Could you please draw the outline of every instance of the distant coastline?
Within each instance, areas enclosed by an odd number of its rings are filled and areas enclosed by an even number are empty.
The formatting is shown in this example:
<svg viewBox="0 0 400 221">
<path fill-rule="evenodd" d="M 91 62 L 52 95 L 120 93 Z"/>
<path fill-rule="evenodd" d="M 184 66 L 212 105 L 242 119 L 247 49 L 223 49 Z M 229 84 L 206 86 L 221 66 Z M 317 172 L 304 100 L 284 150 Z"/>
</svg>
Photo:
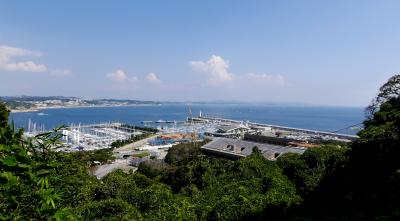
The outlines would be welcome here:
<svg viewBox="0 0 400 221">
<path fill-rule="evenodd" d="M 11 109 L 9 110 L 13 113 L 16 113 L 35 112 L 38 112 L 42 110 L 51 109 L 65 109 L 84 108 L 94 108 L 121 107 L 126 107 L 153 106 L 158 106 L 163 104 L 159 103 L 157 104 L 131 104 L 111 105 L 96 105 L 76 106 L 55 106 L 43 107 L 39 107 L 24 109 Z"/>
<path fill-rule="evenodd" d="M 106 107 L 136 106 L 141 106 L 160 105 L 160 102 L 150 101 L 135 100 L 123 99 L 87 99 L 74 97 L 52 96 L 4 96 L 0 97 L 0 101 L 5 103 L 12 113 L 25 112 L 35 112 L 46 109 L 53 109 L 76 108 L 83 108 Z"/>
</svg>

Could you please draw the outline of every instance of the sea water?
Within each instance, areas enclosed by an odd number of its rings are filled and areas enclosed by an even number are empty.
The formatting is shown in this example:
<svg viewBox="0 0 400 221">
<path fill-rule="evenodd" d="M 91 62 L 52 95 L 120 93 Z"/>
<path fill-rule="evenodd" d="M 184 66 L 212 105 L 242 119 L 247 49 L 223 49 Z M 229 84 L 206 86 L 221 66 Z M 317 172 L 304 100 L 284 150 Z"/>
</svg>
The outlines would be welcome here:
<svg viewBox="0 0 400 221">
<path fill-rule="evenodd" d="M 207 116 L 217 117 L 262 123 L 324 131 L 333 132 L 352 125 L 362 123 L 364 119 L 363 107 L 329 107 L 313 106 L 279 105 L 245 104 L 191 104 L 189 112 L 189 106 L 185 104 L 161 104 L 163 105 L 139 106 L 100 107 L 72 108 L 44 109 L 37 112 L 25 112 L 11 113 L 10 118 L 14 123 L 18 127 L 27 129 L 29 120 L 39 125 L 43 125 L 47 130 L 63 124 L 65 125 L 83 123 L 122 122 L 132 124 L 141 125 L 143 121 L 156 121 L 160 120 L 183 121 L 192 113 L 192 116 L 198 116 L 200 111 Z M 339 133 L 354 134 L 358 131 L 353 128 L 340 131 Z"/>
</svg>

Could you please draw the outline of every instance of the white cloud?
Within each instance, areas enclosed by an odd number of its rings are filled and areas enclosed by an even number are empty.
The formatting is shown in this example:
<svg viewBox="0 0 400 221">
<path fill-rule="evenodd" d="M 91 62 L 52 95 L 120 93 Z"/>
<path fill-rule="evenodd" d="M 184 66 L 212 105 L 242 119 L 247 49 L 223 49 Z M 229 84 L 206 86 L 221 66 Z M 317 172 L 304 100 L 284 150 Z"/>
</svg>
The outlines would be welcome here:
<svg viewBox="0 0 400 221">
<path fill-rule="evenodd" d="M 51 69 L 53 70 L 49 70 L 51 71 L 49 72 L 51 76 L 69 76 L 71 75 L 71 71 L 67 69 Z"/>
<path fill-rule="evenodd" d="M 241 88 L 245 90 L 249 89 L 250 90 L 266 86 L 285 86 L 286 82 L 285 78 L 281 75 L 259 74 L 251 73 L 239 75 L 234 75 L 229 71 L 230 63 L 228 60 L 226 60 L 220 56 L 212 55 L 210 59 L 206 61 L 190 61 L 189 64 L 194 70 L 201 72 L 206 73 L 208 78 L 207 80 L 209 85 L 216 86 L 227 85 L 231 86 L 235 88 Z"/>
<path fill-rule="evenodd" d="M 106 73 L 106 77 L 114 81 L 120 82 L 124 82 L 128 80 L 129 78 L 125 72 L 123 70 L 119 69 L 115 71 L 107 74 Z"/>
<path fill-rule="evenodd" d="M 138 77 L 134 76 L 129 76 L 125 71 L 121 69 L 118 69 L 113 72 L 106 74 L 106 77 L 111 80 L 119 83 L 134 82 L 132 83 L 143 82 L 141 83 L 147 82 L 153 84 L 157 84 L 161 83 L 161 81 L 157 76 L 155 73 L 151 72 L 148 74 L 142 79 L 143 78 L 139 79 Z"/>
<path fill-rule="evenodd" d="M 71 75 L 71 71 L 67 69 L 52 69 L 48 68 L 46 64 L 39 64 L 34 61 L 28 60 L 16 61 L 16 59 L 20 59 L 26 57 L 38 57 L 42 56 L 42 53 L 37 51 L 33 51 L 25 49 L 8 46 L 4 45 L 0 45 L 0 69 L 8 71 L 32 72 L 41 73 L 45 72 L 52 76 L 66 76 Z"/>
<path fill-rule="evenodd" d="M 117 82 L 121 83 L 126 82 L 134 82 L 138 81 L 138 78 L 134 76 L 130 77 L 125 71 L 121 69 L 118 69 L 113 72 L 106 74 L 106 77 L 111 80 Z"/>
<path fill-rule="evenodd" d="M 41 56 L 42 54 L 41 52 L 37 52 L 28 50 L 25 49 L 12 47 L 4 45 L 0 45 L 0 63 L 7 63 L 12 57 L 27 56 Z"/>
<path fill-rule="evenodd" d="M 33 61 L 23 61 L 19 62 L 13 61 L 14 58 L 19 57 L 24 57 L 28 56 L 33 57 L 37 57 L 42 55 L 41 53 L 20 48 L 17 48 L 4 45 L 0 45 L 0 69 L 1 69 L 9 71 L 15 71 L 38 72 L 44 72 L 48 71 L 46 65 L 42 64 L 38 64 Z"/>
<path fill-rule="evenodd" d="M 1 67 L 6 70 L 11 71 L 18 71 L 35 72 L 44 72 L 48 69 L 47 68 L 45 65 L 41 64 L 37 64 L 32 61 L 23 61 L 25 62 L 8 63 L 4 64 L 0 64 L 0 68 Z"/>
<path fill-rule="evenodd" d="M 161 83 L 160 79 L 157 77 L 155 73 L 151 72 L 146 76 L 146 80 L 151 83 Z"/>
<path fill-rule="evenodd" d="M 189 64 L 194 70 L 202 72 L 208 74 L 208 83 L 215 86 L 231 82 L 234 80 L 234 75 L 228 71 L 230 65 L 228 60 L 224 60 L 221 56 L 212 55 L 210 59 L 207 61 L 193 61 L 189 62 Z"/>
<path fill-rule="evenodd" d="M 247 80 L 254 83 L 265 85 L 271 85 L 282 86 L 286 85 L 286 81 L 284 77 L 281 75 L 276 75 L 262 74 L 248 73 L 246 76 L 246 80 Z"/>
</svg>

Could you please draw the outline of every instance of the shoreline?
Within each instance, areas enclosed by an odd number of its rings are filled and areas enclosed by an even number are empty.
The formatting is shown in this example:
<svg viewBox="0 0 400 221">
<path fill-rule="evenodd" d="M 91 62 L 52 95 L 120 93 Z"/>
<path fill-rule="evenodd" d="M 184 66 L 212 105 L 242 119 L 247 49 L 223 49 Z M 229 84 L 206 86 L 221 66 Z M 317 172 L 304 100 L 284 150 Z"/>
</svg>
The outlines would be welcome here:
<svg viewBox="0 0 400 221">
<path fill-rule="evenodd" d="M 45 107 L 41 107 L 26 109 L 22 110 L 18 109 L 10 109 L 10 112 L 13 113 L 18 113 L 37 112 L 42 110 L 51 109 L 65 109 L 84 108 L 95 108 L 114 107 L 131 107 L 150 106 L 159 106 L 163 104 L 128 104 L 126 105 L 99 105 L 81 106 L 57 106 Z"/>
</svg>

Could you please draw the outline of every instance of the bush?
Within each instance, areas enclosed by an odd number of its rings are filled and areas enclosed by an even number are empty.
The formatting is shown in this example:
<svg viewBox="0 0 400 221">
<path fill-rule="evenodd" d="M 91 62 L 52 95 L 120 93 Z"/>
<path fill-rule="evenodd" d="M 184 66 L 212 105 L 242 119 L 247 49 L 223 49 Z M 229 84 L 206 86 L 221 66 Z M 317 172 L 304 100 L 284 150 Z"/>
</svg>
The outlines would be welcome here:
<svg viewBox="0 0 400 221">
<path fill-rule="evenodd" d="M 183 143 L 176 145 L 175 145 L 169 149 L 167 154 L 164 161 L 170 164 L 176 163 L 183 160 L 195 157 L 201 153 L 200 147 L 205 144 L 203 143 L 205 142 L 195 142 L 191 143 Z"/>
<path fill-rule="evenodd" d="M 155 176 L 161 175 L 164 171 L 168 169 L 168 165 L 162 161 L 156 159 L 152 160 L 151 159 L 140 163 L 137 171 L 143 174 L 150 178 L 157 177 Z"/>
</svg>

